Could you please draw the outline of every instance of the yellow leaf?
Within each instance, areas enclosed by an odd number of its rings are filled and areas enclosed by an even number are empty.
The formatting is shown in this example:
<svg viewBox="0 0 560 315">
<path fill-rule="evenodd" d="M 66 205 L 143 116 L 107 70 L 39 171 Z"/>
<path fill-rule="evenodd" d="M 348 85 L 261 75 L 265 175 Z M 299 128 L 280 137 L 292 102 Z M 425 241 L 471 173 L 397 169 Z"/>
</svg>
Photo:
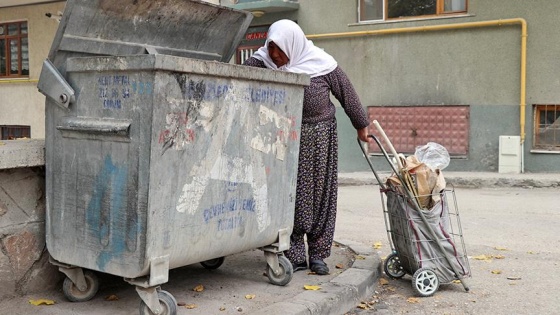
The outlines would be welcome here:
<svg viewBox="0 0 560 315">
<path fill-rule="evenodd" d="M 496 259 L 503 259 L 506 257 L 503 255 L 494 255 L 493 257 Z"/>
<path fill-rule="evenodd" d="M 494 249 L 502 251 L 506 251 L 509 249 L 502 247 L 494 247 Z"/>
<path fill-rule="evenodd" d="M 526 252 L 529 254 L 535 254 L 533 253 L 535 252 L 531 251 Z"/>
<path fill-rule="evenodd" d="M 36 306 L 43 305 L 54 305 L 55 303 L 55 301 L 47 299 L 38 299 L 36 300 L 29 300 L 29 303 Z"/>
<path fill-rule="evenodd" d="M 503 272 L 500 270 L 492 270 L 491 273 L 494 274 L 500 274 Z"/>
<path fill-rule="evenodd" d="M 363 303 L 361 303 L 357 306 L 358 308 L 366 310 L 369 309 L 369 306 L 366 304 L 362 302 Z"/>
<path fill-rule="evenodd" d="M 197 286 L 193 288 L 193 291 L 200 292 L 204 291 L 204 286 L 202 285 L 197 285 Z"/>
<path fill-rule="evenodd" d="M 253 294 L 249 294 L 244 296 L 246 297 L 244 298 L 249 299 L 253 299 L 257 296 Z"/>
<path fill-rule="evenodd" d="M 360 255 L 355 255 L 355 259 L 360 260 L 365 260 L 365 257 L 364 257 Z"/>
<path fill-rule="evenodd" d="M 380 249 L 382 247 L 382 243 L 381 242 L 377 242 L 373 244 L 373 248 L 376 249 Z"/>
<path fill-rule="evenodd" d="M 113 295 L 106 296 L 105 299 L 105 300 L 110 301 L 115 301 L 119 300 L 118 296 L 117 296 L 113 294 Z"/>
<path fill-rule="evenodd" d="M 389 281 L 388 280 L 384 278 L 380 278 L 379 280 L 379 284 L 382 285 L 388 285 L 389 283 Z"/>
<path fill-rule="evenodd" d="M 410 303 L 415 304 L 420 302 L 420 300 L 419 299 L 414 297 L 411 297 L 407 299 L 407 302 Z"/>
<path fill-rule="evenodd" d="M 197 308 L 197 305 L 195 304 L 187 304 L 186 303 L 185 308 L 189 309 L 193 309 Z"/>
<path fill-rule="evenodd" d="M 304 285 L 304 289 L 307 290 L 320 290 L 321 288 L 320 286 L 312 285 Z"/>
<path fill-rule="evenodd" d="M 459 280 L 453 280 L 452 283 L 456 284 L 460 284 L 462 282 Z"/>
<path fill-rule="evenodd" d="M 477 260 L 491 261 L 492 260 L 492 256 L 490 255 L 480 255 L 472 257 Z"/>
<path fill-rule="evenodd" d="M 220 311 L 224 311 L 227 309 L 223 306 L 219 308 Z"/>
</svg>

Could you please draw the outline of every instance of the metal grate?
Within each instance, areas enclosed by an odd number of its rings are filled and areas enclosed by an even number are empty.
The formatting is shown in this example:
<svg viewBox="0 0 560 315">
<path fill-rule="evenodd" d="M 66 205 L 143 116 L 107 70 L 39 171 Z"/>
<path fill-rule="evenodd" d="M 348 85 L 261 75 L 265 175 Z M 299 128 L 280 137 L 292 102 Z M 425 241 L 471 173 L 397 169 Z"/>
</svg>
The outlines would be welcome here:
<svg viewBox="0 0 560 315">
<path fill-rule="evenodd" d="M 373 106 L 368 108 L 368 113 L 371 121 L 376 120 L 379 122 L 395 148 L 399 153 L 410 154 L 414 153 L 417 146 L 421 146 L 429 142 L 435 142 L 444 146 L 448 151 L 450 155 L 457 156 L 466 156 L 468 152 L 469 142 L 469 106 Z M 370 153 L 380 153 L 380 149 L 375 144 L 370 144 L 368 149 Z M 377 131 L 373 125 L 370 125 L 369 133 L 379 136 Z"/>
</svg>

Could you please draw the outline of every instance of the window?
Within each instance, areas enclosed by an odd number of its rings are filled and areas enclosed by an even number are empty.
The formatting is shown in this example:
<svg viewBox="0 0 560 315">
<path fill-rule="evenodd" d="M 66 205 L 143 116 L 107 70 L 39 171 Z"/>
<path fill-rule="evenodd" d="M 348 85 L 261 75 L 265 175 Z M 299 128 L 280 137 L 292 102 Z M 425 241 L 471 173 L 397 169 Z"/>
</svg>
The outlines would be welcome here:
<svg viewBox="0 0 560 315">
<path fill-rule="evenodd" d="M 27 22 L 22 21 L 20 22 L 0 23 L 0 78 L 5 77 L 23 77 L 29 75 L 29 61 L 27 27 Z"/>
<path fill-rule="evenodd" d="M 465 13 L 467 9 L 468 0 L 359 0 L 359 22 L 410 18 L 413 17 L 428 17 L 458 13 Z"/>
<path fill-rule="evenodd" d="M 0 125 L 0 140 L 14 140 L 20 138 L 30 138 L 30 126 L 14 125 Z"/>
<path fill-rule="evenodd" d="M 269 26 L 258 26 L 256 27 L 250 27 L 247 31 L 244 38 L 237 49 L 236 56 L 236 64 L 242 64 L 255 52 L 265 43 L 267 36 L 267 31 Z"/>
<path fill-rule="evenodd" d="M 534 133 L 534 139 L 533 143 L 534 149 L 554 151 L 560 151 L 560 105 L 534 105 L 534 116 L 535 120 L 534 125 L 535 128 Z"/>
</svg>

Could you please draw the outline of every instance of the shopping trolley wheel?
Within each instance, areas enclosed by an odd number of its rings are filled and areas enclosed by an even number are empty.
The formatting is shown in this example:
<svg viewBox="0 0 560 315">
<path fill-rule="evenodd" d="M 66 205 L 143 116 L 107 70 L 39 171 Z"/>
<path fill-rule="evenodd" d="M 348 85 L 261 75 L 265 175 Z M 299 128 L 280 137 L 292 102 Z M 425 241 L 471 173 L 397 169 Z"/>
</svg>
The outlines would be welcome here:
<svg viewBox="0 0 560 315">
<path fill-rule="evenodd" d="M 399 279 L 403 277 L 406 273 L 403 268 L 397 253 L 392 253 L 385 259 L 384 264 L 384 271 L 386 275 L 393 279 Z"/>
<path fill-rule="evenodd" d="M 163 290 L 158 290 L 158 297 L 161 307 L 160 311 L 158 315 L 177 315 L 177 304 L 176 300 L 173 295 L 168 292 Z M 140 308 L 140 315 L 155 315 L 145 303 L 144 301 L 141 301 Z"/>
<path fill-rule="evenodd" d="M 215 269 L 219 268 L 223 263 L 225 259 L 224 257 L 220 257 L 218 258 L 212 259 L 201 262 L 200 263 L 204 268 L 212 270 Z"/>
<path fill-rule="evenodd" d="M 413 276 L 412 283 L 413 288 L 418 295 L 422 297 L 428 297 L 434 294 L 438 290 L 439 286 L 439 280 L 437 276 L 433 270 L 429 268 L 420 268 L 415 272 Z"/>
<path fill-rule="evenodd" d="M 268 264 L 267 267 L 266 274 L 272 284 L 276 285 L 283 286 L 287 284 L 291 281 L 293 274 L 293 270 L 291 262 L 283 255 L 278 255 L 279 270 L 278 274 L 275 274 L 271 267 Z"/>
<path fill-rule="evenodd" d="M 87 287 L 82 291 L 74 284 L 70 278 L 66 277 L 63 283 L 63 292 L 67 299 L 72 302 L 84 302 L 89 300 L 93 298 L 97 292 L 99 288 L 99 281 L 97 275 L 92 271 L 88 270 L 84 270 L 84 275 Z"/>
</svg>

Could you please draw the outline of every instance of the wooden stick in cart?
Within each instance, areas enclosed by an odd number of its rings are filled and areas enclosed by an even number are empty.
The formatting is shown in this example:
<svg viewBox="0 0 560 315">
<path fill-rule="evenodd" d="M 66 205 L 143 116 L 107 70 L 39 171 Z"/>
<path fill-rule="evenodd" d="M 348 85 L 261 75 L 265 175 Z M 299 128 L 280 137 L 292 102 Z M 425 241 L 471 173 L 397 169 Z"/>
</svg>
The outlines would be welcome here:
<svg viewBox="0 0 560 315">
<path fill-rule="evenodd" d="M 389 149 L 397 161 L 398 169 L 406 182 L 402 185 L 406 185 L 412 192 L 419 205 L 418 193 L 416 188 L 409 173 L 405 170 L 399 157 L 395 149 L 377 120 L 374 120 L 373 123 L 376 128 L 379 132 L 382 137 L 389 148 Z"/>
</svg>

